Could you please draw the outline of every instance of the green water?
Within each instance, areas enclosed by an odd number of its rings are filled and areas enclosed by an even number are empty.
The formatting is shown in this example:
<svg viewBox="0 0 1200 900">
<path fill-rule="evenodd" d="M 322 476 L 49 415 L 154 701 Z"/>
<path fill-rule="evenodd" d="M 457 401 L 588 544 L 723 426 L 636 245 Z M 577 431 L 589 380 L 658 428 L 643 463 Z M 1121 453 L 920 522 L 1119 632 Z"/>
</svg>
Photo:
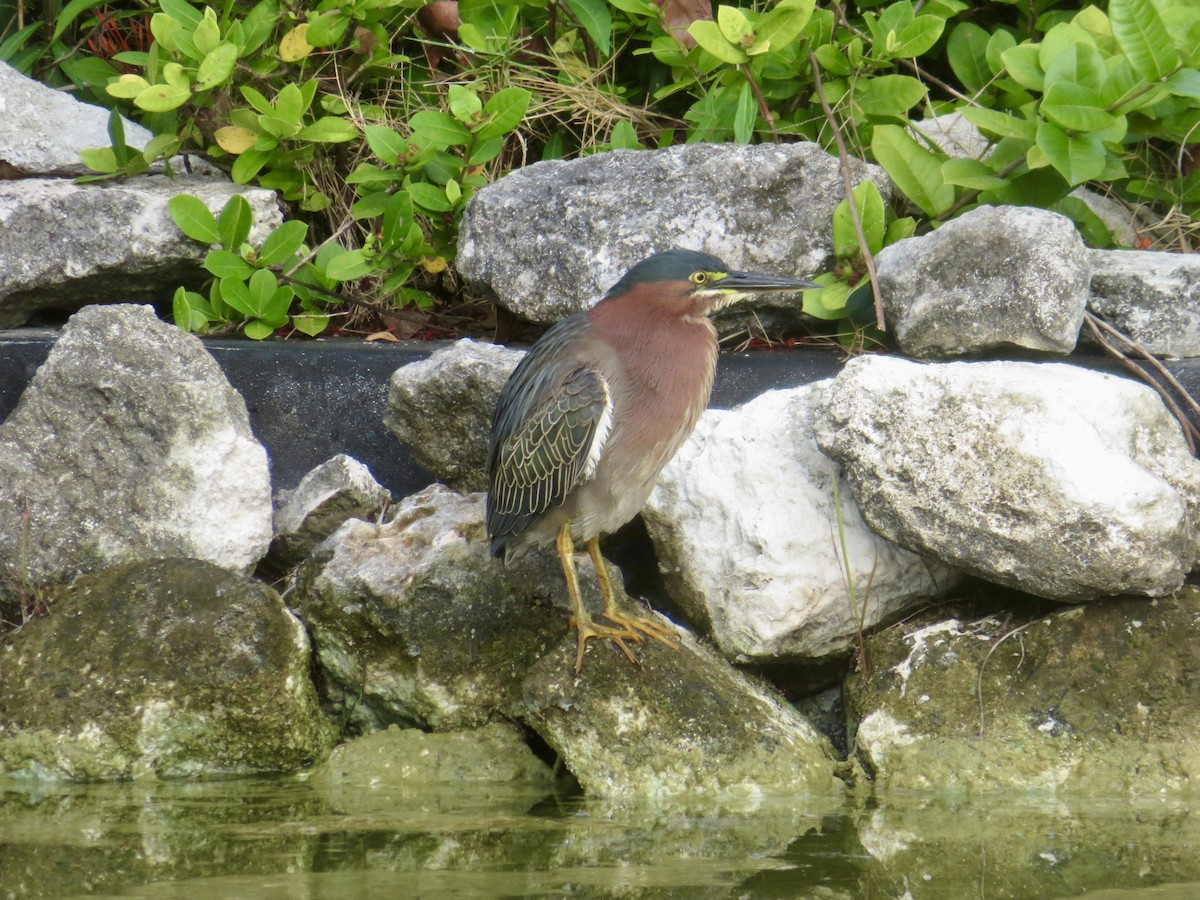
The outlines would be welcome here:
<svg viewBox="0 0 1200 900">
<path fill-rule="evenodd" d="M 620 805 L 489 786 L 401 790 L 364 787 L 320 789 L 299 778 L 179 784 L 163 783 L 74 786 L 0 784 L 0 897 L 302 898 L 461 897 L 1014 898 L 1089 896 L 1156 900 L 1200 897 L 1200 807 L 1177 801 L 1079 801 L 1000 797 L 973 800 L 926 796 L 874 799 L 769 798 L 739 805 Z"/>
</svg>

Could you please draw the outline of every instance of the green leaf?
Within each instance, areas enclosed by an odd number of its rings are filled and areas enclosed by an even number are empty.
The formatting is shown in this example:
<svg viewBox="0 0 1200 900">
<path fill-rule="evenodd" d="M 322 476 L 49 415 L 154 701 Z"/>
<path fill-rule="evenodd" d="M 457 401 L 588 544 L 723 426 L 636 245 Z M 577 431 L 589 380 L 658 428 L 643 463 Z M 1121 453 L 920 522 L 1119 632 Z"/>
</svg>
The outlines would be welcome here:
<svg viewBox="0 0 1200 900">
<path fill-rule="evenodd" d="M 953 71 L 963 85 L 973 93 L 982 90 L 992 78 L 992 73 L 987 60 L 987 48 L 990 38 L 988 32 L 974 22 L 961 22 L 953 29 L 949 37 L 946 48 L 949 63 Z"/>
<path fill-rule="evenodd" d="M 510 87 L 497 92 L 487 102 L 483 110 L 485 120 L 474 129 L 475 141 L 484 141 L 497 137 L 502 137 L 518 126 L 524 117 L 532 98 L 531 92 L 522 88 Z"/>
<path fill-rule="evenodd" d="M 967 120 L 983 131 L 1002 137 L 1016 138 L 1033 142 L 1036 138 L 1036 122 L 998 111 L 979 107 L 963 107 L 959 110 Z"/>
<path fill-rule="evenodd" d="M 734 136 L 737 143 L 748 144 L 753 137 L 755 124 L 757 116 L 757 105 L 748 81 L 743 84 L 739 95 L 737 107 L 734 119 Z"/>
<path fill-rule="evenodd" d="M 55 26 L 50 41 L 56 41 L 77 19 L 82 13 L 96 6 L 104 4 L 108 0 L 70 0 L 55 17 Z"/>
<path fill-rule="evenodd" d="M 422 110 L 411 117 L 409 124 L 413 136 L 438 149 L 445 149 L 452 145 L 468 144 L 471 140 L 471 132 L 463 125 L 447 113 L 435 110 Z"/>
<path fill-rule="evenodd" d="M 875 127 L 871 146 L 874 156 L 905 195 L 929 216 L 936 217 L 953 203 L 955 196 L 954 188 L 941 179 L 941 161 L 934 155 L 920 146 L 902 127 L 894 125 L 880 125 Z"/>
<path fill-rule="evenodd" d="M 412 182 L 407 189 L 413 200 L 417 205 L 431 212 L 446 212 L 452 209 L 452 205 L 447 198 L 443 189 L 426 182 Z"/>
<path fill-rule="evenodd" d="M 929 15 L 920 15 L 898 32 L 899 44 L 891 55 L 899 57 L 915 57 L 923 55 L 936 44 L 945 27 L 945 20 L 937 16 Z"/>
<path fill-rule="evenodd" d="M 325 276 L 335 281 L 345 281 L 360 278 L 374 271 L 374 264 L 367 256 L 367 251 L 359 249 L 344 252 L 330 259 L 325 269 Z"/>
<path fill-rule="evenodd" d="M 216 220 L 205 204 L 198 197 L 188 194 L 180 194 L 169 199 L 167 204 L 170 217 L 187 237 L 205 244 L 220 244 L 221 237 Z"/>
<path fill-rule="evenodd" d="M 300 88 L 294 83 L 287 83 L 279 92 L 274 101 L 273 108 L 266 115 L 277 118 L 289 124 L 299 125 L 307 108 Z"/>
<path fill-rule="evenodd" d="M 942 176 L 947 183 L 975 190 L 997 190 L 1002 188 L 1008 183 L 996 174 L 987 164 L 977 159 L 958 158 L 944 161 L 942 165 Z"/>
<path fill-rule="evenodd" d="M 754 30 L 756 40 L 747 53 L 754 55 L 760 52 L 760 48 L 780 49 L 789 45 L 797 38 L 811 19 L 815 4 L 814 0 L 783 0 L 764 15 L 758 22 Z"/>
<path fill-rule="evenodd" d="M 865 92 L 858 100 L 859 106 L 866 115 L 881 117 L 900 117 L 925 97 L 926 89 L 920 81 L 912 77 L 900 75 L 885 75 L 868 79 Z"/>
<path fill-rule="evenodd" d="M 377 158 L 389 166 L 397 165 L 399 158 L 407 153 L 408 141 L 394 130 L 385 126 L 377 125 L 369 125 L 364 128 L 364 132 L 368 145 Z"/>
<path fill-rule="evenodd" d="M 1114 36 L 1122 52 L 1134 68 L 1145 80 L 1155 82 L 1167 77 L 1178 65 L 1177 52 L 1154 3 L 1150 0 L 1109 0 L 1109 18 Z"/>
<path fill-rule="evenodd" d="M 196 90 L 205 90 L 221 84 L 228 80 L 232 74 L 238 57 L 238 48 L 230 43 L 222 43 L 206 55 L 200 64 L 197 71 Z"/>
<path fill-rule="evenodd" d="M 183 287 L 178 287 L 173 298 L 173 316 L 176 326 L 185 331 L 193 332 L 202 331 L 211 319 L 207 314 L 208 305 L 200 294 L 188 291 Z"/>
<path fill-rule="evenodd" d="M 1052 57 L 1049 63 L 1044 66 L 1047 91 L 1057 82 L 1071 82 L 1099 91 L 1108 75 L 1104 61 L 1096 47 L 1086 41 L 1078 41 Z"/>
<path fill-rule="evenodd" d="M 1044 90 L 1044 75 L 1039 62 L 1039 47 L 1035 44 L 1023 43 L 1003 51 L 1000 56 L 1010 77 L 1023 87 L 1031 90 L 1040 92 Z"/>
<path fill-rule="evenodd" d="M 158 4 L 165 13 L 185 27 L 190 31 L 194 31 L 203 19 L 203 12 L 184 0 L 159 0 Z"/>
<path fill-rule="evenodd" d="M 621 119 L 615 124 L 610 134 L 609 145 L 611 149 L 625 149 L 632 150 L 643 149 L 635 128 L 628 120 Z"/>
<path fill-rule="evenodd" d="M 177 84 L 158 84 L 152 85 L 141 92 L 134 98 L 135 105 L 149 112 L 166 112 L 177 108 L 191 98 L 191 89 L 185 84 Z"/>
<path fill-rule="evenodd" d="M 117 160 L 112 147 L 82 149 L 78 153 L 80 160 L 92 171 L 104 174 L 111 174 L 121 170 L 121 165 Z"/>
<path fill-rule="evenodd" d="M 255 319 L 247 323 L 243 329 L 243 333 L 249 338 L 253 340 L 263 340 L 270 337 L 274 333 L 275 329 L 265 322 L 260 320 Z"/>
<path fill-rule="evenodd" d="M 716 22 L 709 20 L 696 20 L 691 23 L 687 30 L 700 47 L 722 62 L 736 65 L 745 63 L 749 61 L 749 56 L 740 49 L 734 46 L 725 38 Z"/>
<path fill-rule="evenodd" d="M 481 165 L 492 160 L 502 152 L 504 145 L 504 138 L 498 136 L 480 142 L 472 148 L 468 161 L 469 165 L 476 166 Z"/>
<path fill-rule="evenodd" d="M 448 105 L 452 114 L 460 121 L 469 126 L 475 123 L 482 112 L 483 104 L 477 93 L 473 90 L 460 84 L 450 84 L 448 91 Z"/>
<path fill-rule="evenodd" d="M 331 320 L 328 316 L 308 315 L 297 315 L 292 318 L 292 326 L 298 331 L 310 337 L 315 337 L 325 331 L 329 325 Z"/>
<path fill-rule="evenodd" d="M 748 39 L 752 39 L 754 31 L 752 24 L 744 12 L 736 7 L 724 5 L 718 5 L 716 20 L 721 34 L 728 42 L 736 47 L 744 47 Z"/>
<path fill-rule="evenodd" d="M 255 110 L 264 115 L 271 116 L 276 115 L 275 108 L 263 94 L 254 88 L 247 86 L 243 86 L 239 89 L 243 97 Z"/>
<path fill-rule="evenodd" d="M 221 245 L 228 250 L 233 250 L 240 247 L 245 241 L 249 233 L 253 220 L 253 213 L 247 200 L 241 194 L 234 194 L 225 204 L 217 219 L 218 230 L 221 237 Z"/>
<path fill-rule="evenodd" d="M 1094 131 L 1112 126 L 1116 121 L 1115 117 L 1104 110 L 1102 98 L 1099 90 L 1076 83 L 1057 81 L 1049 85 L 1040 107 L 1042 114 L 1063 128 L 1075 131 Z"/>
<path fill-rule="evenodd" d="M 229 277 L 220 280 L 220 292 L 223 302 L 246 317 L 253 317 L 255 308 L 254 301 L 244 280 L 236 277 Z"/>
<path fill-rule="evenodd" d="M 991 74 L 999 75 L 1005 67 L 1001 54 L 1016 45 L 1015 39 L 1009 32 L 1002 30 L 997 30 L 989 37 L 986 48 L 986 58 Z"/>
<path fill-rule="evenodd" d="M 310 20 L 308 29 L 305 35 L 305 39 L 312 47 L 326 47 L 339 43 L 342 39 L 350 21 L 350 15 L 339 12 L 327 12 L 319 15 Z"/>
<path fill-rule="evenodd" d="M 296 134 L 296 138 L 321 143 L 337 143 L 349 141 L 358 137 L 358 130 L 349 120 L 336 116 L 323 116 L 315 122 L 300 129 Z"/>
<path fill-rule="evenodd" d="M 1087 134 L 1070 135 L 1050 122 L 1043 122 L 1037 130 L 1037 145 L 1051 165 L 1073 186 L 1099 177 L 1106 167 L 1106 152 L 1101 141 L 1093 135 Z"/>
<path fill-rule="evenodd" d="M 1195 69 L 1181 69 L 1168 78 L 1166 84 L 1170 94 L 1174 96 L 1200 100 L 1200 72 Z"/>
<path fill-rule="evenodd" d="M 211 250 L 206 256 L 203 265 L 209 273 L 218 278 L 225 278 L 232 277 L 244 279 L 252 274 L 253 268 L 247 261 L 237 254 L 225 249 Z"/>
<path fill-rule="evenodd" d="M 261 265 L 267 266 L 278 265 L 292 258 L 300 249 L 307 234 L 307 223 L 297 220 L 291 220 L 280 225 L 265 239 L 258 255 L 258 260 Z"/>
<path fill-rule="evenodd" d="M 869 252 L 873 255 L 882 250 L 885 231 L 885 206 L 877 187 L 872 181 L 867 181 L 853 189 L 852 193 Z M 841 260 L 861 256 L 861 250 L 847 199 L 843 199 L 834 210 L 832 222 L 835 256 Z"/>
<path fill-rule="evenodd" d="M 600 51 L 607 58 L 611 53 L 612 18 L 606 0 L 565 0 L 566 6 L 579 22 Z"/>
<path fill-rule="evenodd" d="M 807 314 L 823 320 L 834 320 L 842 318 L 845 312 L 846 301 L 849 295 L 849 288 L 844 282 L 836 281 L 830 274 L 817 277 L 816 282 L 823 285 L 823 289 L 804 290 L 802 297 L 802 310 Z"/>
<path fill-rule="evenodd" d="M 230 173 L 235 183 L 246 184 L 256 176 L 271 158 L 271 151 L 252 149 L 241 153 L 234 162 Z"/>
</svg>

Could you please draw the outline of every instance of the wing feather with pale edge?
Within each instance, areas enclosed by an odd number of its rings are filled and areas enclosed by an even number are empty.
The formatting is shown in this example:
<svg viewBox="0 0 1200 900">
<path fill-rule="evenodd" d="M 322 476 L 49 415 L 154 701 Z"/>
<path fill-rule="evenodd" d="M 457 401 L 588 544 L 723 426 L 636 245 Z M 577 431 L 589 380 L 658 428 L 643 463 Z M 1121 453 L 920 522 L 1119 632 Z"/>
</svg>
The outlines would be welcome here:
<svg viewBox="0 0 1200 900">
<path fill-rule="evenodd" d="M 495 554 L 502 550 L 506 538 L 520 534 L 542 513 L 562 503 L 571 490 L 590 477 L 601 454 L 611 420 L 612 402 L 607 382 L 598 370 L 567 361 L 553 362 L 555 355 L 549 352 L 540 360 L 527 357 L 506 386 L 498 404 L 489 459 L 488 528 Z M 518 419 L 522 400 L 528 398 L 528 414 Z"/>
</svg>

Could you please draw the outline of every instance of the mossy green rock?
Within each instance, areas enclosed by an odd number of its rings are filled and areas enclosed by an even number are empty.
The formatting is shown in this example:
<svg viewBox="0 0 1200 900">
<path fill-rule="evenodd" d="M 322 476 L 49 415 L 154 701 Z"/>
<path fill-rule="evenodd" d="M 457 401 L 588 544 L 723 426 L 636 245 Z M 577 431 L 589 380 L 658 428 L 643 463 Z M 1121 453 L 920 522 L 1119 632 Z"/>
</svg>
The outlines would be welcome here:
<svg viewBox="0 0 1200 900">
<path fill-rule="evenodd" d="M 634 644 L 639 664 L 633 666 L 615 646 L 602 640 L 589 643 L 580 674 L 575 672 L 576 640 L 573 634 L 531 669 L 524 687 L 523 717 L 559 755 L 589 795 L 614 798 L 677 798 L 701 795 L 710 798 L 759 798 L 773 793 L 831 795 L 841 786 L 833 777 L 833 749 L 827 739 L 771 689 L 741 673 L 682 629 L 677 636 L 678 652 L 655 640 Z"/>
<path fill-rule="evenodd" d="M 48 615 L 31 621 L 0 644 L 0 774 L 74 780 L 121 779 L 149 775 L 164 777 L 241 775 L 295 770 L 320 758 L 331 744 L 331 731 L 321 712 L 309 672 L 311 653 L 305 630 L 270 587 L 200 560 L 174 559 L 126 564 L 78 579 L 50 608 Z"/>
<path fill-rule="evenodd" d="M 1103 795 L 1177 793 L 1200 787 L 1200 592 L 1190 589 L 1160 600 L 1112 599 L 1062 610 L 1018 628 L 993 618 L 951 618 L 933 613 L 890 628 L 867 640 L 870 676 L 853 676 L 847 683 L 847 707 L 857 724 L 857 754 L 879 789 L 1031 790 Z"/>
<path fill-rule="evenodd" d="M 523 675 L 569 629 L 565 582 L 553 552 L 534 553 L 508 567 L 489 556 L 482 494 L 462 495 L 436 484 L 395 505 L 390 522 L 378 525 L 351 519 L 326 541 L 302 568 L 296 588 L 289 598 L 311 632 L 328 697 L 336 712 L 351 728 L 365 733 L 395 724 L 447 730 L 478 727 L 508 713 L 520 697 Z"/>
<path fill-rule="evenodd" d="M 478 729 L 445 733 L 428 733 L 415 729 L 403 729 L 396 726 L 354 739 L 337 747 L 327 760 L 311 773 L 314 784 L 354 783 L 385 787 L 394 785 L 475 782 L 525 783 L 550 787 L 552 776 L 549 767 L 536 757 L 513 726 L 493 723 Z"/>
</svg>

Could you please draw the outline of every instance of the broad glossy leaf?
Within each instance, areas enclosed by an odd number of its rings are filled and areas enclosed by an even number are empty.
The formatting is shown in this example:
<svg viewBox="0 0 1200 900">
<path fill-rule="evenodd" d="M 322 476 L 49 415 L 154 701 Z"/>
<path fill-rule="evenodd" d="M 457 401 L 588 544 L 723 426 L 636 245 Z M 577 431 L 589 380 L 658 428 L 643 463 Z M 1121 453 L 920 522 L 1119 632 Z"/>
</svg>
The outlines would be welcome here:
<svg viewBox="0 0 1200 900">
<path fill-rule="evenodd" d="M 440 187 L 424 182 L 412 182 L 407 189 L 413 200 L 420 207 L 431 212 L 447 212 L 452 209 L 452 205 L 446 196 L 445 191 Z"/>
<path fill-rule="evenodd" d="M 695 40 L 700 47 L 720 61 L 735 65 L 742 64 L 749 61 L 749 56 L 739 48 L 732 45 L 724 36 L 716 22 L 708 20 L 696 20 L 689 26 L 688 32 Z"/>
<path fill-rule="evenodd" d="M 1006 185 L 1005 179 L 1000 177 L 985 163 L 977 159 L 957 158 L 944 161 L 942 165 L 942 176 L 947 183 L 975 190 L 998 190 Z"/>
<path fill-rule="evenodd" d="M 254 146 L 258 136 L 256 132 L 234 125 L 218 128 L 214 135 L 214 139 L 221 148 L 232 155 L 238 155 L 250 149 Z"/>
<path fill-rule="evenodd" d="M 314 47 L 325 47 L 334 45 L 341 41 L 349 24 L 350 15 L 334 11 L 323 13 L 312 19 L 309 24 L 309 28 L 305 35 L 306 42 Z"/>
<path fill-rule="evenodd" d="M 134 98 L 135 105 L 149 112 L 166 112 L 177 108 L 185 103 L 191 96 L 191 90 L 185 85 L 156 84 L 145 89 Z"/>
<path fill-rule="evenodd" d="M 564 0 L 566 5 L 604 56 L 611 55 L 612 19 L 607 0 Z"/>
<path fill-rule="evenodd" d="M 176 291 L 173 298 L 173 317 L 176 326 L 185 331 L 196 332 L 204 329 L 210 320 L 206 312 L 207 304 L 202 296 L 194 292 L 188 291 L 180 286 Z"/>
<path fill-rule="evenodd" d="M 364 128 L 364 134 L 371 151 L 383 162 L 388 165 L 393 166 L 397 164 L 399 158 L 407 152 L 408 146 L 408 141 L 393 129 L 385 126 L 377 125 L 369 125 Z"/>
<path fill-rule="evenodd" d="M 460 121 L 469 126 L 475 123 L 483 109 L 483 103 L 475 91 L 462 85 L 456 84 L 450 84 L 448 91 L 448 104 L 452 115 Z"/>
<path fill-rule="evenodd" d="M 947 57 L 953 71 L 963 85 L 972 93 L 980 91 L 993 77 L 987 61 L 988 32 L 974 22 L 961 22 L 952 30 L 947 43 Z"/>
<path fill-rule="evenodd" d="M 238 56 L 238 48 L 230 43 L 221 43 L 204 57 L 197 70 L 196 90 L 206 90 L 224 83 L 233 72 Z"/>
<path fill-rule="evenodd" d="M 899 43 L 892 55 L 903 57 L 915 57 L 923 55 L 936 44 L 945 27 L 945 20 L 939 17 L 930 15 L 922 15 L 917 17 L 900 31 L 898 35 Z"/>
<path fill-rule="evenodd" d="M 1102 142 L 1093 135 L 1085 134 L 1070 135 L 1050 122 L 1042 122 L 1037 131 L 1037 146 L 1049 162 L 1072 187 L 1098 177 L 1105 170 L 1106 152 Z"/>
<path fill-rule="evenodd" d="M 349 120 L 336 116 L 323 116 L 313 123 L 302 128 L 297 132 L 296 137 L 305 140 L 322 143 L 337 143 L 349 141 L 358 137 L 358 130 Z"/>
<path fill-rule="evenodd" d="M 101 147 L 83 149 L 78 151 L 79 158 L 91 171 L 103 174 L 112 174 L 122 169 L 111 147 Z"/>
<path fill-rule="evenodd" d="M 198 197 L 188 194 L 179 194 L 169 199 L 167 204 L 170 217 L 185 235 L 194 240 L 208 244 L 220 244 L 221 237 L 215 217 L 203 202 Z"/>
<path fill-rule="evenodd" d="M 757 106 L 749 82 L 745 82 L 740 92 L 734 120 L 734 135 L 736 143 L 749 144 L 754 135 L 754 127 L 757 116 Z"/>
<path fill-rule="evenodd" d="M 307 224 L 298 220 L 291 220 L 276 227 L 264 241 L 258 256 L 259 263 L 266 266 L 279 265 L 291 259 L 300 249 L 307 234 Z"/>
<path fill-rule="evenodd" d="M 234 194 L 225 204 L 217 218 L 217 223 L 222 245 L 226 250 L 233 250 L 238 248 L 245 242 L 253 223 L 253 213 L 247 200 L 241 194 Z"/>
<path fill-rule="evenodd" d="M 986 48 L 986 58 L 991 74 L 1000 74 L 1005 67 L 1002 57 L 1003 52 L 1015 46 L 1016 42 L 1014 37 L 1009 32 L 1002 30 L 997 30 L 989 37 Z"/>
<path fill-rule="evenodd" d="M 441 150 L 454 145 L 468 144 L 471 140 L 471 132 L 463 125 L 447 113 L 435 110 L 424 110 L 414 114 L 408 123 L 415 137 Z"/>
<path fill-rule="evenodd" d="M 330 259 L 325 269 L 326 277 L 335 281 L 345 281 L 360 278 L 368 274 L 374 270 L 374 263 L 368 259 L 366 251 L 359 249 L 344 252 Z"/>
<path fill-rule="evenodd" d="M 788 46 L 798 37 L 810 20 L 814 10 L 815 0 L 783 0 L 758 20 L 754 30 L 756 41 L 749 51 L 752 55 L 760 45 L 768 45 L 776 50 Z"/>
<path fill-rule="evenodd" d="M 224 249 L 210 251 L 206 256 L 203 264 L 205 269 L 214 276 L 221 279 L 230 278 L 246 279 L 253 273 L 253 267 L 239 255 Z"/>
<path fill-rule="evenodd" d="M 268 114 L 289 123 L 299 124 L 306 110 L 303 95 L 298 85 L 289 81 L 279 92 L 275 99 L 273 106 L 273 112 Z"/>
<path fill-rule="evenodd" d="M 1034 121 L 995 110 L 979 107 L 963 107 L 960 111 L 967 120 L 983 131 L 1002 137 L 1013 137 L 1033 142 L 1036 137 L 1036 125 Z"/>
<path fill-rule="evenodd" d="M 237 184 L 246 184 L 258 174 L 271 158 L 271 151 L 252 149 L 244 152 L 236 159 L 231 169 L 231 176 Z"/>
<path fill-rule="evenodd" d="M 843 282 L 833 280 L 833 276 L 821 275 L 815 281 L 825 285 L 821 290 L 804 290 L 802 297 L 802 308 L 805 313 L 824 320 L 835 320 L 844 317 L 846 303 L 849 293 L 849 287 Z M 826 278 L 830 282 L 825 284 Z"/>
<path fill-rule="evenodd" d="M 498 92 L 489 98 L 483 109 L 485 121 L 474 129 L 475 141 L 484 141 L 497 137 L 502 137 L 518 126 L 524 117 L 533 96 L 528 90 L 511 86 Z"/>
<path fill-rule="evenodd" d="M 231 277 L 220 280 L 222 301 L 241 315 L 252 318 L 255 314 L 255 302 L 244 280 L 236 277 Z"/>
<path fill-rule="evenodd" d="M 941 176 L 941 160 L 923 148 L 898 125 L 880 125 L 875 127 L 871 147 L 876 160 L 882 165 L 899 188 L 909 199 L 930 216 L 936 216 L 952 204 L 955 196 L 953 187 L 945 183 Z"/>
<path fill-rule="evenodd" d="M 1025 43 L 1004 50 L 1000 55 L 1009 76 L 1024 88 L 1040 92 L 1044 90 L 1044 73 L 1039 64 L 1039 49 L 1037 45 Z"/>
<path fill-rule="evenodd" d="M 112 96 L 124 99 L 132 99 L 151 87 L 150 83 L 144 78 L 138 75 L 129 73 L 121 75 L 118 80 L 106 86 L 106 92 Z"/>
<path fill-rule="evenodd" d="M 1108 75 L 1104 61 L 1098 50 L 1089 42 L 1080 41 L 1070 45 L 1051 59 L 1045 67 L 1045 81 L 1047 92 L 1057 82 L 1071 82 L 1099 91 Z"/>
<path fill-rule="evenodd" d="M 882 249 L 885 231 L 885 205 L 874 182 L 867 181 L 853 189 L 853 196 L 868 249 L 871 254 L 876 254 Z M 834 210 L 832 221 L 835 256 L 841 259 L 861 256 L 861 250 L 847 199 L 843 199 Z"/>
<path fill-rule="evenodd" d="M 897 117 L 902 116 L 925 97 L 926 90 L 923 84 L 915 78 L 901 75 L 883 75 L 867 80 L 866 90 L 858 100 L 858 105 L 866 115 L 883 117 Z"/>
<path fill-rule="evenodd" d="M 1119 47 L 1138 74 L 1148 81 L 1158 81 L 1170 74 L 1178 64 L 1177 52 L 1154 3 L 1150 0 L 1109 0 L 1109 17 L 1113 32 Z"/>
<path fill-rule="evenodd" d="M 752 37 L 754 29 L 752 24 L 744 12 L 738 8 L 722 4 L 718 6 L 716 20 L 722 36 L 730 43 L 737 47 L 743 47 L 748 38 Z"/>
<path fill-rule="evenodd" d="M 1057 81 L 1049 85 L 1040 107 L 1042 114 L 1064 129 L 1075 131 L 1094 131 L 1112 126 L 1116 121 L 1115 117 L 1104 110 L 1100 90 L 1069 82 Z"/>
</svg>

